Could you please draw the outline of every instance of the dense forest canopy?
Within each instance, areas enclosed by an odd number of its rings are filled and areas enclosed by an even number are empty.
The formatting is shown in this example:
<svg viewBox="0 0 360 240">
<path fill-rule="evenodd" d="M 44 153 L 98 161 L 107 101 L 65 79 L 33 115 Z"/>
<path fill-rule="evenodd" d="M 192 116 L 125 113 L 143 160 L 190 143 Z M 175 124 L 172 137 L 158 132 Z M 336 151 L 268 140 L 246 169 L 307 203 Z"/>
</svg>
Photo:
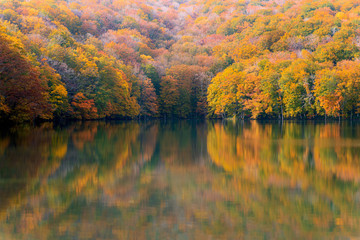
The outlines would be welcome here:
<svg viewBox="0 0 360 240">
<path fill-rule="evenodd" d="M 75 118 L 79 119 L 153 117 L 177 117 L 181 118 L 200 117 L 309 118 L 320 116 L 341 117 L 354 117 L 360 112 L 360 51 L 360 0 L 188 0 L 158 0 L 154 1 L 136 0 L 0 0 L 0 118 L 15 121 L 30 121 L 37 119 Z"/>
</svg>

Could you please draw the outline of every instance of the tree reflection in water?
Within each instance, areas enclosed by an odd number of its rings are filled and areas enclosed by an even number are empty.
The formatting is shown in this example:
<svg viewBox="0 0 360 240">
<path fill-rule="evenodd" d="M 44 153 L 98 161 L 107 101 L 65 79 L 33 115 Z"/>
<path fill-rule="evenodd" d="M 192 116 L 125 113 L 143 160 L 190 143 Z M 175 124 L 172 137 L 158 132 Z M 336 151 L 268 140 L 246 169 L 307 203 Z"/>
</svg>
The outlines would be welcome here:
<svg viewBox="0 0 360 240">
<path fill-rule="evenodd" d="M 203 121 L 152 121 L 148 122 L 96 122 L 74 123 L 68 126 L 54 126 L 48 123 L 38 127 L 25 127 L 3 131 L 0 138 L 0 239 L 253 239 L 341 239 L 360 235 L 360 193 L 359 189 L 360 173 L 360 125 L 346 123 L 316 123 L 308 122 L 262 123 L 253 121 L 240 123 Z"/>
</svg>

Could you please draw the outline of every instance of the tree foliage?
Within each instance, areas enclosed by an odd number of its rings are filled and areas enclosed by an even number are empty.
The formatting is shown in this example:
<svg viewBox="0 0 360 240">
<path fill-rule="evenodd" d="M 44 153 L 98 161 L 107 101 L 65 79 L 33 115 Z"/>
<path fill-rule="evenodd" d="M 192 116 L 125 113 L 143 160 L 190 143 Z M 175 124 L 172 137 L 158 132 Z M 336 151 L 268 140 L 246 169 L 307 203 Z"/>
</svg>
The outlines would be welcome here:
<svg viewBox="0 0 360 240">
<path fill-rule="evenodd" d="M 97 118 L 132 118 L 144 115 L 187 118 L 208 116 L 212 117 L 293 118 L 313 118 L 317 116 L 350 117 L 358 113 L 359 103 L 356 95 L 358 87 L 356 70 L 360 55 L 359 8 L 357 1 L 332 0 L 264 1 L 237 1 L 230 0 L 218 1 L 202 0 L 170 2 L 166 0 L 154 1 L 134 0 L 128 1 L 93 1 L 83 0 L 69 1 L 55 0 L 47 1 L 31 0 L 26 1 L 14 0 L 0 2 L 0 14 L 2 58 L 12 58 L 1 73 L 2 79 L 15 79 L 0 87 L 20 91 L 21 85 L 26 85 L 29 93 L 24 95 L 24 105 L 15 105 L 16 100 L 10 98 L 10 94 L 2 90 L 0 98 L 1 118 L 22 121 L 30 121 L 35 119 L 79 118 L 72 104 L 76 95 L 82 93 L 87 100 L 93 100 Z M 91 117 L 86 113 L 82 118 Z"/>
</svg>

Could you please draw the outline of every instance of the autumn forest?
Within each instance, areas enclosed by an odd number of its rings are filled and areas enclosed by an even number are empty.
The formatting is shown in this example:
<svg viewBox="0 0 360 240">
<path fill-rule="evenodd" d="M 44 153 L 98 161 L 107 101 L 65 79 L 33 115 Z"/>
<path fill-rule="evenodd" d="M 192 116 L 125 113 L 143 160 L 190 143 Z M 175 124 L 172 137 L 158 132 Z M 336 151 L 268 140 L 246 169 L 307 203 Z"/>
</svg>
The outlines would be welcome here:
<svg viewBox="0 0 360 240">
<path fill-rule="evenodd" d="M 16 122 L 63 119 L 128 119 L 141 117 L 150 118 L 233 118 L 272 119 L 357 118 L 360 112 L 360 0 L 150 0 L 0 0 L 0 120 Z"/>
</svg>

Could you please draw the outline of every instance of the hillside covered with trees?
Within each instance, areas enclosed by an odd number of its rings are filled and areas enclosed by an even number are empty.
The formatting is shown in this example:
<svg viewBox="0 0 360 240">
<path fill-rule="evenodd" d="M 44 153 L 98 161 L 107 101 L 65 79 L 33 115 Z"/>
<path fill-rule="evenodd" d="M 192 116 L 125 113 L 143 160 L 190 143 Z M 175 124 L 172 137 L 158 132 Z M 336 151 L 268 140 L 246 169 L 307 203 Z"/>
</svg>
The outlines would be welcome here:
<svg viewBox="0 0 360 240">
<path fill-rule="evenodd" d="M 296 118 L 335 117 L 354 118 L 360 113 L 360 0 L 156 0 L 152 1 L 138 0 L 0 0 L 0 119 L 19 122 L 39 119 L 48 120 L 63 118 L 82 119 L 151 117 L 167 117 L 190 118 L 207 117 Z"/>
</svg>

